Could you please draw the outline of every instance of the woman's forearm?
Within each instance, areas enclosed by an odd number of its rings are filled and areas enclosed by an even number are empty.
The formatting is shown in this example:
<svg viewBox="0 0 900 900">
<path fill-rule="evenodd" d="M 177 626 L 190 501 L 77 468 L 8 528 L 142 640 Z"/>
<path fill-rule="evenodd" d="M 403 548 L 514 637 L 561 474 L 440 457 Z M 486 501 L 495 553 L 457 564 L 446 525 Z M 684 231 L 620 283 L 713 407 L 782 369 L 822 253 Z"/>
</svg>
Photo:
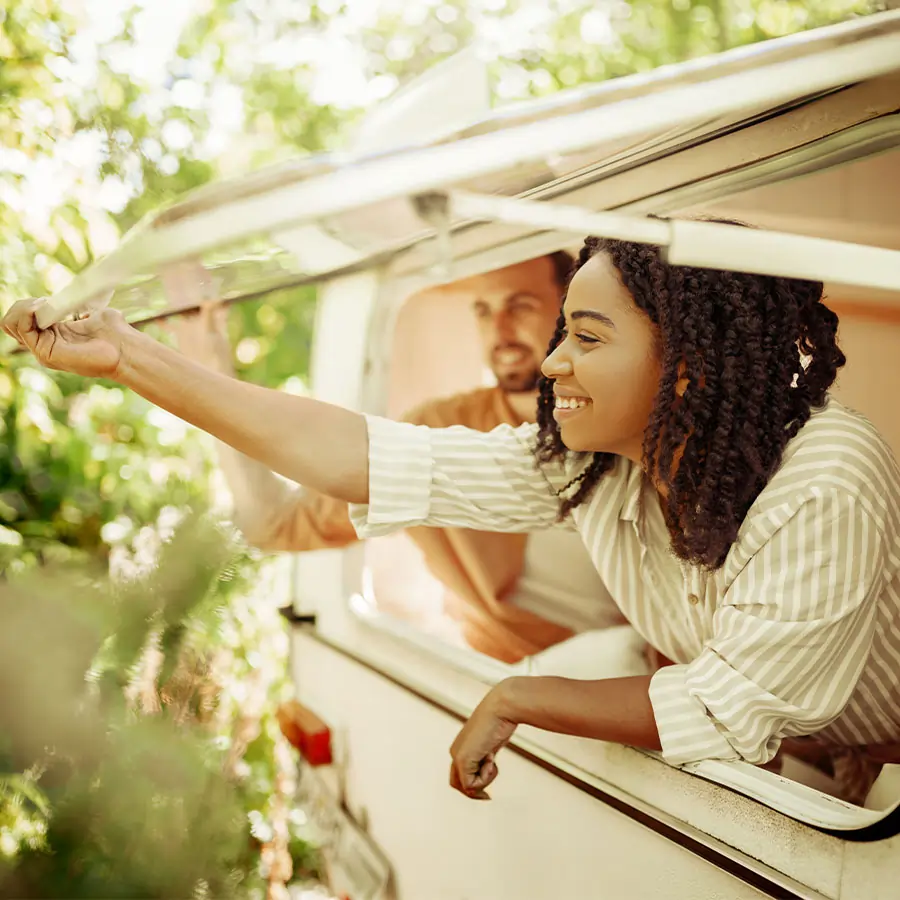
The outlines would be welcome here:
<svg viewBox="0 0 900 900">
<path fill-rule="evenodd" d="M 513 677 L 498 685 L 495 711 L 497 715 L 517 725 L 524 724 L 554 732 L 620 743 L 646 749 L 661 750 L 660 739 L 649 696 L 650 674 L 620 678 L 586 681 L 554 677 Z"/>
<path fill-rule="evenodd" d="M 364 417 L 336 406 L 248 384 L 208 370 L 135 330 L 124 340 L 116 380 L 158 406 L 209 433 L 240 452 L 288 478 L 320 492 L 349 502 L 364 503 L 368 501 L 368 439 Z"/>
</svg>

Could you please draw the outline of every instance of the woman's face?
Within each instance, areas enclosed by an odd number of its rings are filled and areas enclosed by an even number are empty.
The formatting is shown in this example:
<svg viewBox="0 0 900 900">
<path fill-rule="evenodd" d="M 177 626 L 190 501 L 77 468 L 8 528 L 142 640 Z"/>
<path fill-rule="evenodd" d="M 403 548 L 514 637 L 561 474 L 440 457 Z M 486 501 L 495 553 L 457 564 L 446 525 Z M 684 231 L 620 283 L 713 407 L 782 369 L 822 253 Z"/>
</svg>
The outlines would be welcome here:
<svg viewBox="0 0 900 900">
<path fill-rule="evenodd" d="M 553 381 L 556 404 L 554 415 L 564 444 L 572 451 L 598 451 L 621 455 L 636 461 L 641 461 L 643 436 L 653 409 L 660 377 L 660 367 L 657 350 L 657 329 L 650 320 L 634 303 L 607 253 L 598 253 L 579 270 L 571 281 L 564 307 L 567 331 L 564 340 L 544 361 L 541 372 Z"/>
</svg>

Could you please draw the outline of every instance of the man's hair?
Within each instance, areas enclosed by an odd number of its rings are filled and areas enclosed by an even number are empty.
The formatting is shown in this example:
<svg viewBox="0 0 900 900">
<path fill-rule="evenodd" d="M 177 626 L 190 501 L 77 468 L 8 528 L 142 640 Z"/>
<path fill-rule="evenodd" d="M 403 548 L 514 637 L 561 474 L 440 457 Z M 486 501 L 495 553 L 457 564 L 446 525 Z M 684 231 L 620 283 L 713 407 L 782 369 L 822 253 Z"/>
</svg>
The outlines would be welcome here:
<svg viewBox="0 0 900 900">
<path fill-rule="evenodd" d="M 812 409 L 822 405 L 840 367 L 847 361 L 835 341 L 839 318 L 822 302 L 823 284 L 816 282 L 666 264 L 656 246 L 589 237 L 581 250 L 572 275 L 598 253 L 608 254 L 637 307 L 657 326 L 661 376 L 655 403 L 643 438 L 643 466 L 665 490 L 664 512 L 676 556 L 711 570 L 721 567 L 748 511 L 780 463 L 785 446 L 809 419 Z M 541 378 L 536 453 L 538 461 L 562 460 L 568 452 L 553 416 L 553 380 Z M 615 455 L 596 451 L 583 473 L 561 492 L 560 518 L 587 500 L 598 482 L 614 465 Z M 562 341 L 565 322 L 561 313 L 549 351 Z M 680 400 L 675 386 L 687 378 L 687 389 Z M 744 224 L 727 220 L 713 220 L 728 225 Z"/>
<path fill-rule="evenodd" d="M 574 272 L 575 259 L 571 254 L 563 250 L 559 250 L 547 256 L 553 266 L 555 279 L 560 288 L 564 290 Z"/>
</svg>

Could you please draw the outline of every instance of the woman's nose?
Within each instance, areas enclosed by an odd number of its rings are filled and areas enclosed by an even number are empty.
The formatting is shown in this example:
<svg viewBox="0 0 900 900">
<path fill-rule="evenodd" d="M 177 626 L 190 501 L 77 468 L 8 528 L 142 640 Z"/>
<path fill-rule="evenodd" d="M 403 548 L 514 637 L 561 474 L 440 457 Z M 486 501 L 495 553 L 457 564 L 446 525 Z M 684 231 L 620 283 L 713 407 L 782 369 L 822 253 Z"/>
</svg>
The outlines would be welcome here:
<svg viewBox="0 0 900 900">
<path fill-rule="evenodd" d="M 572 374 L 573 370 L 572 363 L 566 348 L 567 341 L 564 340 L 546 357 L 541 366 L 541 372 L 546 378 L 553 379 L 567 376 Z"/>
</svg>

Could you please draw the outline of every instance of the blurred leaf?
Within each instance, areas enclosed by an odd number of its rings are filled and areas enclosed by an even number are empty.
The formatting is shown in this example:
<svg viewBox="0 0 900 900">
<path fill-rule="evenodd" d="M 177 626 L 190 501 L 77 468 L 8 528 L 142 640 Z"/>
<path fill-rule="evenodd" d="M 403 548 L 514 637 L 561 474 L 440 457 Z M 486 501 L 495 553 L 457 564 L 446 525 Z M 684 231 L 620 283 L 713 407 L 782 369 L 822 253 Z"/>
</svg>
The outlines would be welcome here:
<svg viewBox="0 0 900 900">
<path fill-rule="evenodd" d="M 36 811 L 45 816 L 49 815 L 50 809 L 47 799 L 31 778 L 27 775 L 13 774 L 0 774 L 0 795 L 4 795 L 8 798 L 24 797 L 32 804 Z"/>
<path fill-rule="evenodd" d="M 221 751 L 213 752 L 202 725 L 184 717 L 136 717 L 124 703 L 97 703 L 88 675 L 105 645 L 121 636 L 124 609 L 91 570 L 69 570 L 62 576 L 47 569 L 0 585 L 0 731 L 5 737 L 4 761 L 23 772 L 46 769 L 49 804 L 38 784 L 25 775 L 10 773 L 0 777 L 0 799 L 26 798 L 49 822 L 43 847 L 20 848 L 15 865 L 0 883 L 0 897 L 189 897 L 202 879 L 217 896 L 230 897 L 248 874 L 243 861 L 250 833 L 239 790 L 224 777 Z M 232 558 L 233 544 L 220 529 L 198 527 L 198 520 L 186 519 L 166 546 L 166 554 L 141 581 L 145 594 L 170 617 L 169 630 L 181 632 L 176 654 L 187 636 L 190 612 L 198 608 Z M 190 603 L 184 595 L 188 588 L 197 592 Z M 195 568 L 205 573 L 202 579 L 189 576 Z M 174 620 L 176 609 L 189 618 Z M 191 695 L 201 686 L 192 682 Z"/>
</svg>

